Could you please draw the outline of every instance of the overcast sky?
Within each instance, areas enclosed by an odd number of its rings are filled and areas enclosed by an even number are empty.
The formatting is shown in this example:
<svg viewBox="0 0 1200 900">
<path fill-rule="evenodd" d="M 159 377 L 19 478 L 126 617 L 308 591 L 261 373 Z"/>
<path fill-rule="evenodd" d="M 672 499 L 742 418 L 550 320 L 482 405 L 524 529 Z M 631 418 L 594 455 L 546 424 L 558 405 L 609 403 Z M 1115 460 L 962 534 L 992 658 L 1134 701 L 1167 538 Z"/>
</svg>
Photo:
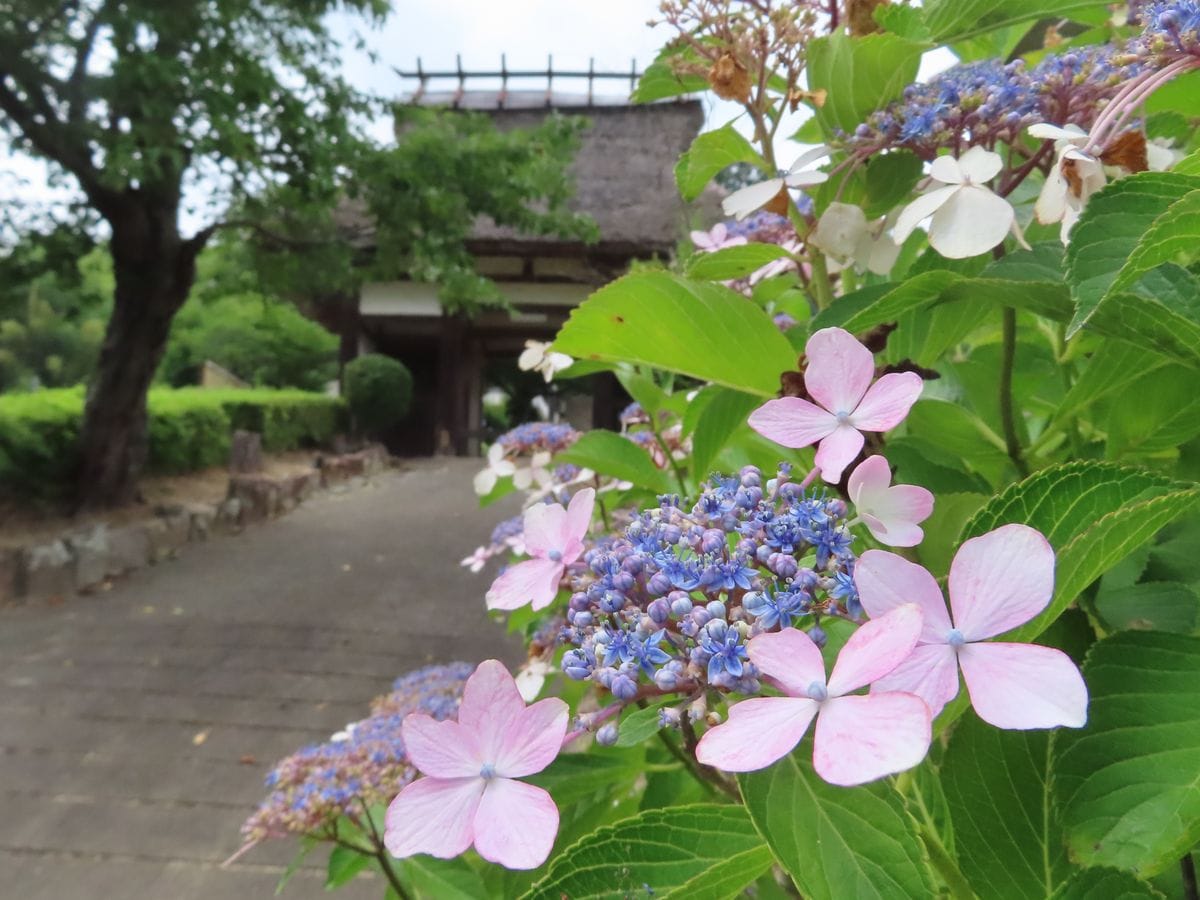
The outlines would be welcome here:
<svg viewBox="0 0 1200 900">
<path fill-rule="evenodd" d="M 502 52 L 510 69 L 545 68 L 551 54 L 555 70 L 585 70 L 592 58 L 598 71 L 628 71 L 634 59 L 641 71 L 673 33 L 666 25 L 651 29 L 645 23 L 656 15 L 658 0 L 434 0 L 394 0 L 394 13 L 380 29 L 367 29 L 361 19 L 343 13 L 331 17 L 332 30 L 344 43 L 345 74 L 357 87 L 387 96 L 400 96 L 416 88 L 415 80 L 401 80 L 393 68 L 413 69 L 419 56 L 425 70 L 454 69 L 457 54 L 467 71 L 498 68 Z M 0 202 L 15 195 L 42 200 L 66 196 L 47 187 L 44 164 L 0 152 Z M 733 105 L 719 101 L 709 108 L 709 126 L 720 125 L 735 115 Z M 628 81 L 597 82 L 596 92 L 626 93 Z M 379 59 L 353 49 L 353 35 L 361 34 Z M 185 232 L 204 225 L 204 216 L 185 215 Z M 583 91 L 582 84 L 562 83 L 561 89 Z M 384 139 L 389 132 L 388 123 L 380 123 L 377 134 Z M 453 88 L 453 82 L 440 85 Z"/>
</svg>

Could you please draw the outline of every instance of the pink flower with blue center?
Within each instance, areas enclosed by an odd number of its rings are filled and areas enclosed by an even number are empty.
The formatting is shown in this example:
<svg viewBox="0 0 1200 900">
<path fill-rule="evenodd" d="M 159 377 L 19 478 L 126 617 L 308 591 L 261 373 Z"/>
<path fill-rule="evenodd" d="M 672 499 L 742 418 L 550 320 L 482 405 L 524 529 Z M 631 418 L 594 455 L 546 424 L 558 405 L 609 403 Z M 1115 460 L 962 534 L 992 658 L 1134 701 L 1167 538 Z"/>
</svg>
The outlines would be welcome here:
<svg viewBox="0 0 1200 900">
<path fill-rule="evenodd" d="M 1011 524 L 964 542 L 953 559 L 948 580 L 952 620 L 935 579 L 926 569 L 887 551 L 869 550 L 860 557 L 853 572 L 861 604 L 870 617 L 886 617 L 899 606 L 916 603 L 924 614 L 924 625 L 912 655 L 874 685 L 872 690 L 912 692 L 926 700 L 935 716 L 958 692 L 960 667 L 974 708 L 981 719 L 1003 729 L 1036 729 L 1060 726 L 1081 727 L 1086 723 L 1088 695 L 1081 673 L 1070 657 L 1056 649 L 1027 643 L 996 642 L 989 640 L 1033 619 L 1050 603 L 1054 588 L 1055 553 L 1041 533 L 1024 525 Z"/>
<path fill-rule="evenodd" d="M 786 447 L 797 448 L 818 444 L 815 462 L 825 482 L 837 484 L 845 469 L 861 451 L 864 444 L 863 432 L 884 432 L 896 427 L 907 415 L 923 388 L 922 378 L 913 372 L 889 373 L 874 381 L 875 364 L 872 352 L 842 328 L 826 328 L 813 333 L 806 345 L 807 366 L 804 376 L 806 389 L 816 403 L 795 396 L 770 400 L 750 415 L 749 426 L 765 437 Z"/>
<path fill-rule="evenodd" d="M 514 870 L 539 867 L 550 854 L 558 829 L 560 815 L 552 798 L 543 789 L 515 780 L 542 771 L 557 757 L 567 730 L 569 708 L 561 699 L 547 698 L 527 707 L 510 672 L 497 660 L 482 662 L 466 682 L 457 721 L 437 721 L 423 714 L 407 715 L 401 728 L 409 760 L 426 776 L 407 785 L 388 807 L 384 840 L 391 855 L 401 858 L 421 853 L 453 859 L 473 845 L 482 858 Z"/>
</svg>

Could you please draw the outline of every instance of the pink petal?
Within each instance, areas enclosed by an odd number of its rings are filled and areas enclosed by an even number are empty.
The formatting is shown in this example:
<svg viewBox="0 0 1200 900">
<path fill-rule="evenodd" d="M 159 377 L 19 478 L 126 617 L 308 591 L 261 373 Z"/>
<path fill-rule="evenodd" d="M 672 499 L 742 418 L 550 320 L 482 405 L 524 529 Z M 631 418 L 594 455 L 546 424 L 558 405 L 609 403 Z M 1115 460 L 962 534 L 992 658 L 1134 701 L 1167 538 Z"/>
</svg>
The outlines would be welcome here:
<svg viewBox="0 0 1200 900">
<path fill-rule="evenodd" d="M 796 628 L 785 628 L 780 631 L 760 634 L 752 638 L 747 645 L 749 658 L 762 673 L 774 679 L 785 693 L 796 697 L 806 697 L 809 686 L 815 682 L 825 685 L 825 666 L 820 650 L 806 633 Z"/>
<path fill-rule="evenodd" d="M 891 672 L 873 683 L 871 689 L 872 694 L 898 691 L 914 694 L 924 700 L 929 707 L 932 716 L 936 717 L 948 702 L 956 696 L 959 688 L 957 655 L 949 645 L 942 643 L 918 644 L 910 655 Z"/>
<path fill-rule="evenodd" d="M 871 502 L 885 492 L 891 483 L 892 472 L 887 461 L 882 455 L 873 455 L 862 462 L 851 472 L 847 485 L 849 497 L 857 507 L 865 500 Z"/>
<path fill-rule="evenodd" d="M 1056 649 L 1030 644 L 982 642 L 965 644 L 957 654 L 974 709 L 983 720 L 999 728 L 1025 730 L 1060 726 L 1081 727 L 1086 723 L 1088 698 L 1087 689 L 1079 670 L 1067 655 Z"/>
<path fill-rule="evenodd" d="M 457 721 L 437 721 L 424 713 L 413 713 L 406 716 L 402 724 L 402 733 L 405 750 L 410 760 L 424 775 L 444 778 L 477 777 L 484 762 L 476 743 L 474 733 L 464 728 Z"/>
<path fill-rule="evenodd" d="M 591 521 L 596 491 L 592 488 L 584 488 L 573 495 L 567 508 L 566 539 L 563 545 L 559 548 L 562 553 L 564 565 L 571 565 L 583 552 L 583 539 L 587 533 Z"/>
<path fill-rule="evenodd" d="M 823 704 L 817 722 L 814 741 L 814 769 L 828 783 L 843 786 L 854 786 L 911 768 L 923 760 L 931 742 L 931 718 L 929 708 L 916 696 L 904 693 L 884 693 L 834 698 Z"/>
<path fill-rule="evenodd" d="M 523 561 L 508 568 L 495 580 L 485 596 L 487 607 L 491 609 L 514 610 L 532 602 L 534 610 L 544 608 L 555 598 L 565 567 L 561 562 L 538 558 Z"/>
<path fill-rule="evenodd" d="M 822 477 L 828 483 L 835 484 L 840 481 L 843 471 L 861 451 L 864 441 L 863 435 L 856 429 L 847 425 L 840 425 L 820 442 L 814 460 L 815 465 L 820 468 Z"/>
<path fill-rule="evenodd" d="M 767 767 L 789 753 L 802 739 L 818 709 L 818 703 L 812 700 L 788 697 L 759 697 L 736 703 L 729 708 L 729 718 L 724 724 L 709 728 L 695 749 L 698 762 L 730 772 L 753 771 Z"/>
<path fill-rule="evenodd" d="M 833 327 L 819 330 L 808 339 L 805 349 L 807 366 L 804 374 L 805 386 L 815 401 L 832 413 L 851 413 L 863 397 L 874 375 L 875 366 L 873 353 L 844 329 Z"/>
<path fill-rule="evenodd" d="M 1041 533 L 1025 525 L 1011 524 L 964 542 L 957 551 L 949 573 L 948 590 L 955 625 L 968 642 L 982 640 L 1008 631 L 1030 620 L 1047 606 L 1053 594 L 1055 558 L 1053 549 Z"/>
<path fill-rule="evenodd" d="M 523 530 L 527 551 L 531 556 L 543 558 L 552 551 L 562 551 L 569 538 L 568 516 L 561 504 L 549 504 L 539 503 L 529 508 L 524 515 Z"/>
<path fill-rule="evenodd" d="M 905 418 L 923 390 L 923 379 L 914 372 L 886 373 L 871 386 L 852 414 L 851 424 L 862 431 L 882 432 L 894 428 Z"/>
<path fill-rule="evenodd" d="M 514 679 L 505 666 L 497 660 L 486 660 L 480 664 L 467 680 L 458 715 L 458 724 L 474 735 L 478 752 L 485 763 L 495 764 L 505 750 L 507 730 L 526 710 L 525 702 L 521 697 Z"/>
<path fill-rule="evenodd" d="M 748 424 L 761 435 L 783 446 L 794 449 L 809 446 L 833 432 L 837 426 L 836 418 L 827 411 L 802 398 L 786 397 L 768 401 L 750 414 Z"/>
<path fill-rule="evenodd" d="M 567 729 L 569 713 L 568 705 L 558 698 L 548 698 L 537 702 L 524 709 L 512 719 L 504 735 L 504 742 L 499 754 L 493 761 L 496 773 L 501 776 L 511 778 L 526 776 L 542 771 L 558 756 Z"/>
<path fill-rule="evenodd" d="M 443 858 L 453 858 L 466 851 L 474 839 L 473 824 L 486 782 L 477 776 L 457 779 L 422 778 L 408 784 L 390 804 L 386 814 L 384 842 L 389 852 L 399 858 L 424 853 Z"/>
<path fill-rule="evenodd" d="M 559 813 L 551 796 L 543 789 L 506 778 L 493 778 L 487 784 L 474 820 L 475 848 L 484 859 L 511 869 L 534 869 L 546 861 L 552 849 L 559 825 Z"/>
<path fill-rule="evenodd" d="M 872 619 L 876 619 L 905 604 L 914 603 L 921 609 L 923 620 L 920 640 L 926 642 L 945 642 L 947 634 L 952 627 L 944 599 L 935 579 L 926 569 L 891 552 L 872 549 L 864 552 L 854 565 L 854 580 L 863 608 Z"/>
<path fill-rule="evenodd" d="M 875 502 L 873 511 L 887 533 L 874 535 L 880 542 L 890 546 L 911 547 L 920 544 L 924 536 L 923 529 L 917 524 L 928 518 L 933 511 L 934 499 L 932 493 L 923 487 L 912 485 L 896 485 L 887 489 L 884 495 Z"/>
<path fill-rule="evenodd" d="M 917 604 L 907 603 L 858 627 L 840 651 L 828 684 L 829 695 L 834 697 L 850 693 L 890 673 L 911 653 L 920 635 L 922 627 L 922 614 Z"/>
</svg>

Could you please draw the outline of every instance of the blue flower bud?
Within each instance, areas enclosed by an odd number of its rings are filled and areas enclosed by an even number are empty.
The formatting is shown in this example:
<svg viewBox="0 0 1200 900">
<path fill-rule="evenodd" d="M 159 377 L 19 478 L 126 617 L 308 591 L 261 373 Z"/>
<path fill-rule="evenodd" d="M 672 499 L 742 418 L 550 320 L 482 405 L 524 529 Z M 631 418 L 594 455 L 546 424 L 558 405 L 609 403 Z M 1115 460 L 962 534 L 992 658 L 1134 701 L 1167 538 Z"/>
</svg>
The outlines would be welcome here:
<svg viewBox="0 0 1200 900">
<path fill-rule="evenodd" d="M 827 636 L 824 630 L 818 625 L 814 625 L 808 632 L 809 636 L 818 648 L 823 648 L 827 640 Z"/>
<path fill-rule="evenodd" d="M 664 594 L 670 591 L 672 586 L 669 576 L 664 571 L 660 570 L 652 575 L 647 582 L 647 589 L 650 594 L 656 596 Z"/>
<path fill-rule="evenodd" d="M 694 605 L 691 599 L 686 593 L 679 591 L 673 591 L 668 596 L 670 603 L 670 610 L 673 615 L 678 618 L 682 618 L 690 614 Z"/>
<path fill-rule="evenodd" d="M 579 592 L 572 594 L 568 605 L 571 610 L 582 611 L 587 609 L 590 605 L 588 597 L 586 593 Z"/>
<path fill-rule="evenodd" d="M 568 617 L 574 616 L 571 620 L 573 625 L 579 628 L 585 628 L 589 626 L 593 623 L 593 615 L 589 610 L 575 613 L 569 612 Z"/>
<path fill-rule="evenodd" d="M 598 605 L 603 612 L 608 613 L 615 613 L 622 609 L 626 602 L 625 596 L 613 590 L 609 590 L 604 593 Z"/>
<path fill-rule="evenodd" d="M 583 680 L 589 677 L 592 671 L 592 667 L 583 651 L 579 650 L 570 650 L 565 653 L 562 660 L 563 671 L 571 678 L 575 680 Z"/>
<path fill-rule="evenodd" d="M 772 553 L 766 562 L 769 569 L 781 578 L 786 579 L 793 578 L 799 570 L 799 566 L 797 560 L 791 554 L 779 553 Z"/>
<path fill-rule="evenodd" d="M 636 584 L 634 576 L 625 571 L 621 571 L 612 576 L 612 582 L 615 588 L 622 592 L 627 592 L 633 589 Z"/>
<path fill-rule="evenodd" d="M 671 608 L 670 604 L 663 598 L 660 597 L 652 601 L 647 607 L 647 614 L 654 623 L 660 625 L 665 624 L 669 619 Z"/>
<path fill-rule="evenodd" d="M 723 620 L 726 616 L 726 607 L 724 603 L 718 600 L 713 600 L 706 605 L 705 609 L 714 620 Z"/>
<path fill-rule="evenodd" d="M 597 732 L 595 738 L 596 742 L 603 746 L 612 746 L 616 744 L 619 736 L 619 731 L 616 723 L 610 722 L 603 725 Z"/>
<path fill-rule="evenodd" d="M 654 682 L 659 689 L 665 691 L 673 691 L 677 686 L 678 682 L 678 678 L 677 674 L 669 669 L 664 667 L 655 673 L 654 678 Z"/>
<path fill-rule="evenodd" d="M 617 677 L 617 673 L 615 669 L 611 667 L 605 667 L 596 671 L 595 680 L 603 686 L 611 690 L 611 686 L 615 677 Z"/>
<path fill-rule="evenodd" d="M 659 710 L 659 727 L 669 727 L 676 728 L 680 726 L 682 719 L 682 714 L 679 709 L 671 707 L 665 707 Z"/>
<path fill-rule="evenodd" d="M 623 701 L 630 701 L 634 699 L 637 693 L 637 685 L 635 681 L 626 675 L 618 674 L 611 679 L 609 689 L 616 698 Z"/>
<path fill-rule="evenodd" d="M 766 565 L 774 552 L 770 546 L 766 544 L 759 545 L 755 552 L 755 557 L 759 563 Z"/>
<path fill-rule="evenodd" d="M 661 528 L 660 535 L 665 543 L 673 545 L 678 543 L 682 535 L 681 529 L 677 526 L 669 523 Z"/>
<path fill-rule="evenodd" d="M 699 607 L 695 607 L 690 614 L 690 619 L 698 626 L 703 626 L 712 618 L 711 614 L 705 608 Z"/>
<path fill-rule="evenodd" d="M 759 487 L 761 484 L 761 472 L 756 466 L 744 466 L 740 472 L 740 484 L 744 487 Z"/>
<path fill-rule="evenodd" d="M 718 529 L 708 529 L 703 532 L 700 541 L 700 552 L 712 554 L 719 553 L 726 548 L 726 533 Z"/>
</svg>

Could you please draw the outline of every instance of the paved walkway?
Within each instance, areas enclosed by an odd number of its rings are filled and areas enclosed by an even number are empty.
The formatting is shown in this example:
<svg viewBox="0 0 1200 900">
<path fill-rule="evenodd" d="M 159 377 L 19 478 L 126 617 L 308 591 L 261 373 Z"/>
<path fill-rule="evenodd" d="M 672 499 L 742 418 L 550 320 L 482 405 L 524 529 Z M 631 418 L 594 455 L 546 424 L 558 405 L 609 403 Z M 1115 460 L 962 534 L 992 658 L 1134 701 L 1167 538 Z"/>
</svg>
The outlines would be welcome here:
<svg viewBox="0 0 1200 900">
<path fill-rule="evenodd" d="M 500 656 L 512 662 L 520 651 L 482 611 L 486 577 L 465 572 L 456 563 L 486 537 L 494 521 L 517 510 L 513 500 L 478 514 L 469 482 L 477 460 L 431 460 L 346 490 L 319 495 L 282 519 L 184 548 L 178 559 L 135 573 L 104 593 L 0 611 L 0 897 L 33 900 L 268 899 L 297 845 L 285 841 L 257 848 L 227 870 L 218 866 L 239 844 L 239 826 L 263 796 L 262 779 L 275 760 L 366 715 L 369 699 L 387 690 L 394 676 L 424 663 Z M 315 854 L 285 889 L 284 900 L 323 897 L 323 854 Z M 335 897 L 379 899 L 382 880 L 358 880 Z"/>
</svg>

